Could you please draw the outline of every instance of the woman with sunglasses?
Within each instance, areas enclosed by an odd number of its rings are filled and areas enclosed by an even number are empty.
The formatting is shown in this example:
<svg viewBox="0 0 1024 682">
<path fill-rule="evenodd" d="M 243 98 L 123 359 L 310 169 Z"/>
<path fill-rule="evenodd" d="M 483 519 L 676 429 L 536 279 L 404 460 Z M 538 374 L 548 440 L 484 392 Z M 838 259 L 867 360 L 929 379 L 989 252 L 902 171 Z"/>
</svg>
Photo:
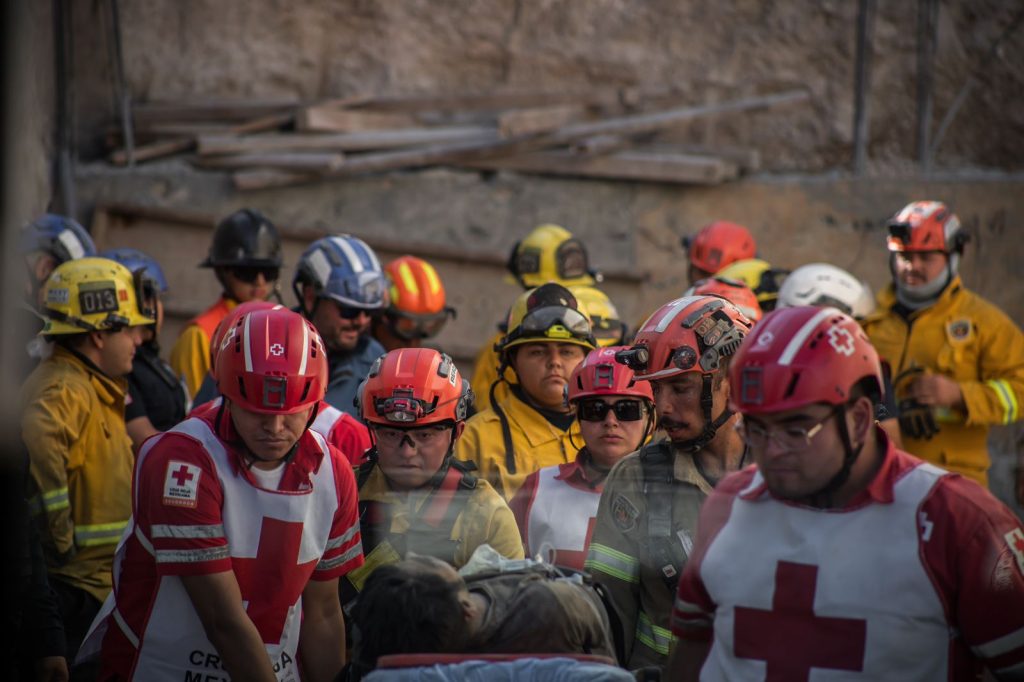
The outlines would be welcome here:
<svg viewBox="0 0 1024 682">
<path fill-rule="evenodd" d="M 652 433 L 654 425 L 653 394 L 648 381 L 637 381 L 631 369 L 615 361 L 615 353 L 626 348 L 620 346 L 594 349 L 573 372 L 567 388 L 568 402 L 574 409 L 584 443 L 573 462 L 544 468 L 528 476 L 510 504 L 518 523 L 526 554 L 560 566 L 582 571 L 604 482 L 611 468 L 626 455 L 639 449 Z"/>
</svg>

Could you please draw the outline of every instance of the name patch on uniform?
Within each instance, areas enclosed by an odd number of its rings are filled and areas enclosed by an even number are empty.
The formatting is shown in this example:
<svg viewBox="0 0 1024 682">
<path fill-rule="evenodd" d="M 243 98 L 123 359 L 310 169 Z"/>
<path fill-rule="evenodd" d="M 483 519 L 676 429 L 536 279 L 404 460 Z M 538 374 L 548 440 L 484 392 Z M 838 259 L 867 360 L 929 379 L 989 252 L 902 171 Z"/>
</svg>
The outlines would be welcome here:
<svg viewBox="0 0 1024 682">
<path fill-rule="evenodd" d="M 168 465 L 163 494 L 163 505 L 192 508 L 197 507 L 198 488 L 202 471 L 200 466 L 172 460 Z"/>
<path fill-rule="evenodd" d="M 628 532 L 636 528 L 639 511 L 623 494 L 617 494 L 612 501 L 611 506 L 611 512 L 613 520 L 617 528 L 623 532 Z"/>
<path fill-rule="evenodd" d="M 1007 544 L 1014 556 L 1019 570 L 1024 574 L 1024 532 L 1020 528 L 1016 528 L 1004 535 Z"/>
</svg>

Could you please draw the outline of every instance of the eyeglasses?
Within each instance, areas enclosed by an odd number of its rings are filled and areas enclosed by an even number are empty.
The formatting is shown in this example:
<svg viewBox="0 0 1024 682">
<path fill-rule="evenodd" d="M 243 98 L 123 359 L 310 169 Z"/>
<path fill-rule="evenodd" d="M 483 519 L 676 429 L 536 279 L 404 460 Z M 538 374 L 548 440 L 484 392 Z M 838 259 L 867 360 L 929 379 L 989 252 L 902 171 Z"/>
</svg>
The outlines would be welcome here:
<svg viewBox="0 0 1024 682">
<path fill-rule="evenodd" d="M 239 266 L 230 269 L 234 277 L 244 283 L 251 284 L 255 283 L 261 274 L 266 282 L 278 281 L 280 269 L 275 267 L 247 266 Z"/>
<path fill-rule="evenodd" d="M 430 446 L 448 439 L 451 428 L 450 426 L 431 426 L 408 429 L 404 429 L 388 427 L 370 426 L 378 442 L 387 446 L 396 447 L 401 445 L 407 437 L 418 447 Z"/>
<path fill-rule="evenodd" d="M 335 304 L 342 319 L 351 321 L 356 319 L 363 315 L 372 316 L 375 311 L 347 306 L 332 300 Z"/>
<path fill-rule="evenodd" d="M 589 399 L 580 402 L 577 409 L 578 418 L 582 421 L 595 422 L 604 421 L 609 411 L 613 411 L 618 421 L 639 421 L 645 416 L 644 404 L 641 400 L 631 399 L 620 400 L 614 403 L 609 403 L 599 399 Z"/>
<path fill-rule="evenodd" d="M 767 429 L 759 424 L 742 420 L 737 423 L 735 428 L 738 434 L 751 449 L 764 449 L 770 439 L 780 448 L 786 450 L 799 450 L 810 446 L 811 441 L 823 428 L 825 423 L 839 412 L 841 405 L 829 411 L 824 417 L 807 427 L 791 425 L 782 427 L 777 429 L 773 428 Z"/>
</svg>

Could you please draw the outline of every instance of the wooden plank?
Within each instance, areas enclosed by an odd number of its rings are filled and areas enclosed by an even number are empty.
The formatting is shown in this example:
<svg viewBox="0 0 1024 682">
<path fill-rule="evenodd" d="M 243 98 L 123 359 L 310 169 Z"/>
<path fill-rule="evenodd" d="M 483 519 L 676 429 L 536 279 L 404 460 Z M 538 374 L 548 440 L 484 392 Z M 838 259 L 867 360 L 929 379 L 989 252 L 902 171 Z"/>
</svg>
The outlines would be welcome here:
<svg viewBox="0 0 1024 682">
<path fill-rule="evenodd" d="M 204 168 L 215 169 L 269 168 L 289 170 L 301 172 L 325 172 L 337 169 L 343 165 L 345 157 L 342 152 L 267 152 L 265 153 L 255 153 L 198 157 L 192 161 L 193 165 Z"/>
<path fill-rule="evenodd" d="M 461 127 L 380 130 L 331 134 L 287 134 L 251 136 L 247 137 L 218 135 L 199 136 L 198 150 L 201 155 L 207 155 L 292 150 L 297 151 L 360 151 L 468 141 L 476 143 L 497 140 L 497 133 L 493 128 L 481 126 L 465 126 Z"/>
<path fill-rule="evenodd" d="M 401 168 L 415 168 L 433 165 L 458 164 L 525 153 L 549 147 L 570 145 L 578 140 L 604 134 L 636 135 L 651 132 L 703 116 L 761 109 L 808 100 L 810 94 L 802 89 L 763 96 L 746 98 L 718 103 L 678 108 L 660 112 L 607 119 L 600 121 L 571 124 L 546 135 L 435 145 L 413 149 L 363 155 L 359 157 L 350 157 L 341 168 L 323 175 L 266 171 L 240 171 L 232 176 L 236 189 L 252 190 L 294 185 L 326 178 L 337 178 Z"/>
<path fill-rule="evenodd" d="M 190 151 L 196 147 L 196 137 L 188 136 L 159 141 L 136 147 L 133 151 L 132 157 L 135 162 L 150 160 L 167 156 L 177 153 Z M 243 134 L 276 129 L 290 123 L 292 119 L 292 113 L 274 114 L 257 118 L 230 127 L 232 133 Z M 127 165 L 129 157 L 127 150 L 120 149 L 114 151 L 109 157 L 110 162 L 116 165 Z"/>
<path fill-rule="evenodd" d="M 405 113 L 383 112 L 343 109 L 333 105 L 315 105 L 299 109 L 296 115 L 296 129 L 302 131 L 347 133 L 352 132 L 408 128 L 418 125 L 415 117 Z"/>
<path fill-rule="evenodd" d="M 137 126 L 159 121 L 172 122 L 201 121 L 245 121 L 270 115 L 289 112 L 302 102 L 292 98 L 277 98 L 275 99 L 207 99 L 138 103 L 133 106 L 133 113 Z"/>
<path fill-rule="evenodd" d="M 506 138 L 552 131 L 582 117 L 585 110 L 583 106 L 572 104 L 510 111 L 499 116 L 498 121 L 498 127 L 500 135 Z"/>
<path fill-rule="evenodd" d="M 621 90 L 608 88 L 599 90 L 520 91 L 501 91 L 486 93 L 451 93 L 447 94 L 427 93 L 380 96 L 370 98 L 352 108 L 364 108 L 385 111 L 417 112 L 422 111 L 498 111 L 572 104 L 599 106 L 618 105 L 621 101 Z"/>
<path fill-rule="evenodd" d="M 591 155 L 596 155 L 607 154 L 624 149 L 630 146 L 631 142 L 628 138 L 615 135 L 596 135 L 596 136 L 585 138 L 574 143 L 570 146 L 570 150 L 578 154 Z"/>
<path fill-rule="evenodd" d="M 761 164 L 760 152 L 756 149 L 711 145 L 662 145 L 662 149 L 677 151 L 681 153 L 719 158 L 723 160 L 735 164 L 742 173 L 752 173 L 760 170 Z"/>
<path fill-rule="evenodd" d="M 467 167 L 490 170 L 508 170 L 537 174 L 635 181 L 712 185 L 739 176 L 736 165 L 718 158 L 662 152 L 624 151 L 605 156 L 584 156 L 566 151 L 542 151 L 532 153 L 460 164 Z"/>
</svg>

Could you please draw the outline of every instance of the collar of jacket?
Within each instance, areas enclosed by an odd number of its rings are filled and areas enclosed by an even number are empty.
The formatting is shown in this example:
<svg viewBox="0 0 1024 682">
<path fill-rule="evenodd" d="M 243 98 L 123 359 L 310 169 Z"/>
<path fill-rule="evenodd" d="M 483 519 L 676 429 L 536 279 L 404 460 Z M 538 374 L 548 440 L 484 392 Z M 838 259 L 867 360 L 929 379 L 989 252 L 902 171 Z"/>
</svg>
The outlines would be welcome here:
<svg viewBox="0 0 1024 682">
<path fill-rule="evenodd" d="M 377 463 L 373 468 L 359 492 L 359 501 L 364 502 L 375 502 L 400 506 L 407 505 L 411 513 L 418 513 L 435 488 L 429 483 L 420 488 L 409 492 L 405 495 L 393 491 L 388 485 L 386 477 Z"/>
<path fill-rule="evenodd" d="M 517 426 L 522 432 L 531 447 L 538 447 L 572 434 L 578 442 L 582 442 L 578 424 L 575 419 L 568 430 L 559 430 L 548 421 L 543 415 L 530 405 L 517 397 L 510 391 L 509 397 L 501 403 L 501 407 L 509 421 Z"/>
<path fill-rule="evenodd" d="M 124 401 L 127 390 L 127 378 L 112 378 L 103 373 L 95 364 L 83 355 L 60 344 L 54 344 L 54 350 L 52 358 L 73 365 L 88 375 L 91 384 L 95 389 L 100 400 L 109 406 Z"/>
</svg>

